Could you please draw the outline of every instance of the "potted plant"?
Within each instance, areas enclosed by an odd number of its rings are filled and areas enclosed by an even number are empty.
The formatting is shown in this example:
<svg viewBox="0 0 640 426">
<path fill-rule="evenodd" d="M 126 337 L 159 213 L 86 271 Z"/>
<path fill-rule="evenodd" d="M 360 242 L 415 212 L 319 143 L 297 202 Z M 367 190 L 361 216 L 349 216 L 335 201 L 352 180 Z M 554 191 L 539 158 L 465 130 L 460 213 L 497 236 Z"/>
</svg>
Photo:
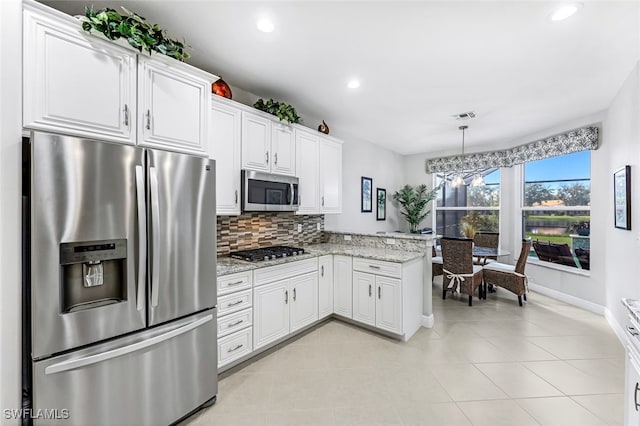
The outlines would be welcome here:
<svg viewBox="0 0 640 426">
<path fill-rule="evenodd" d="M 283 102 L 277 101 L 270 99 L 266 102 L 262 99 L 257 99 L 259 100 L 252 105 L 257 109 L 266 112 L 275 116 L 280 120 L 286 121 L 290 123 L 301 123 L 302 121 L 301 117 L 297 113 L 294 107 L 290 105 Z"/>
<path fill-rule="evenodd" d="M 414 188 L 410 185 L 406 185 L 398 191 L 393 194 L 393 200 L 400 204 L 401 208 L 401 213 L 409 223 L 411 233 L 417 233 L 419 224 L 430 212 L 430 210 L 425 210 L 429 202 L 435 199 L 440 188 L 439 186 L 430 191 L 428 190 L 426 185 L 422 184 Z"/>
</svg>

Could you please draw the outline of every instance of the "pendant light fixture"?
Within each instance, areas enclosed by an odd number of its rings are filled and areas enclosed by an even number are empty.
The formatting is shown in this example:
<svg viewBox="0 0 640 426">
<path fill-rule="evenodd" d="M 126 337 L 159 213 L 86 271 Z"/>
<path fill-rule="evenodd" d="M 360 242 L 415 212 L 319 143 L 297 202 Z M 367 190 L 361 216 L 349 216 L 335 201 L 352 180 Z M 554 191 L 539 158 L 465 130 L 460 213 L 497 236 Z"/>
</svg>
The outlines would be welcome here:
<svg viewBox="0 0 640 426">
<path fill-rule="evenodd" d="M 451 187 L 455 188 L 458 187 L 462 186 L 465 184 L 463 176 L 463 170 L 459 170 L 457 174 L 455 174 L 451 182 Z M 459 130 L 462 130 L 462 152 L 461 156 L 464 156 L 464 133 L 468 126 L 464 125 L 460 126 L 459 125 Z"/>
</svg>

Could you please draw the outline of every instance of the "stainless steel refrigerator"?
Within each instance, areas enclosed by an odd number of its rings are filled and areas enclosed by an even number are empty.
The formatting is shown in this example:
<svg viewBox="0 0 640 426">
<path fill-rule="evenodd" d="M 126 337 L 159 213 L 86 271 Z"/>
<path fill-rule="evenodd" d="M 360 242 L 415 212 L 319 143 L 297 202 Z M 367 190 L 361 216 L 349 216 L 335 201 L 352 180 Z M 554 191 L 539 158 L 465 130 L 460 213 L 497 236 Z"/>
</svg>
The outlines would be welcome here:
<svg viewBox="0 0 640 426">
<path fill-rule="evenodd" d="M 163 425 L 175 422 L 200 406 L 214 402 L 217 394 L 215 164 L 208 159 L 170 152 L 34 132 L 24 149 L 26 190 L 25 240 L 27 245 L 25 273 L 25 349 L 26 355 L 25 394 L 34 424 L 117 425 Z"/>
</svg>

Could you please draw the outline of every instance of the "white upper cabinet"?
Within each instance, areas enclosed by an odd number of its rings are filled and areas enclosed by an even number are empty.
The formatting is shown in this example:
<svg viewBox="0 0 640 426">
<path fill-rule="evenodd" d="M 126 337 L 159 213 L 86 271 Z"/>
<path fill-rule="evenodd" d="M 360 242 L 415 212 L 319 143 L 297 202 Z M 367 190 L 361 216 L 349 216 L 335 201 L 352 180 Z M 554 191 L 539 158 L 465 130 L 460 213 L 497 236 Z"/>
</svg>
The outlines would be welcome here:
<svg viewBox="0 0 640 426">
<path fill-rule="evenodd" d="M 207 135 L 210 110 L 211 75 L 190 66 L 171 59 L 148 57 L 140 55 L 138 59 L 138 111 L 139 145 L 184 152 L 199 155 L 207 155 L 208 142 Z"/>
<path fill-rule="evenodd" d="M 23 50 L 24 71 L 23 78 L 23 127 L 91 138 L 98 138 L 123 143 L 136 144 L 136 53 L 110 42 L 86 34 L 75 19 L 35 3 L 24 3 Z"/>
<path fill-rule="evenodd" d="M 322 213 L 341 213 L 342 209 L 342 144 L 326 138 L 321 138 L 319 150 L 320 166 L 320 207 Z"/>
<path fill-rule="evenodd" d="M 216 160 L 216 215 L 239 215 L 241 211 L 240 203 L 241 167 L 240 153 L 241 135 L 241 111 L 229 102 L 216 95 L 212 95 L 209 126 L 209 154 L 211 158 Z"/>
<path fill-rule="evenodd" d="M 242 115 L 242 168 L 245 169 L 286 175 L 295 176 L 295 171 L 296 154 L 293 128 L 286 124 L 273 121 L 265 117 L 245 111 Z"/>
<path fill-rule="evenodd" d="M 318 135 L 298 129 L 295 130 L 296 153 L 296 165 L 297 175 L 299 179 L 299 205 L 298 214 L 317 214 L 321 213 L 319 192 L 320 188 L 319 181 L 320 176 L 319 151 L 319 139 Z"/>
</svg>

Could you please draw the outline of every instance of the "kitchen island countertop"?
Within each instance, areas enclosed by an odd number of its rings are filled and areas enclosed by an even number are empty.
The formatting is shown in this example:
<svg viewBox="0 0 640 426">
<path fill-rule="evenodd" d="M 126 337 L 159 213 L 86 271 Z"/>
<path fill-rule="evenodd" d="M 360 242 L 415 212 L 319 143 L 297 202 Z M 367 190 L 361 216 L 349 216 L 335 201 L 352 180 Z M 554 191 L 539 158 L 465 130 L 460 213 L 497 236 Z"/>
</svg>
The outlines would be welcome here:
<svg viewBox="0 0 640 426">
<path fill-rule="evenodd" d="M 403 263 L 426 256 L 424 252 L 419 252 L 366 247 L 362 246 L 341 244 L 326 244 L 303 246 L 305 253 L 301 255 L 257 262 L 252 262 L 236 259 L 229 257 L 217 257 L 217 275 L 220 276 L 291 262 L 326 255 L 344 255 L 399 263 Z"/>
</svg>

